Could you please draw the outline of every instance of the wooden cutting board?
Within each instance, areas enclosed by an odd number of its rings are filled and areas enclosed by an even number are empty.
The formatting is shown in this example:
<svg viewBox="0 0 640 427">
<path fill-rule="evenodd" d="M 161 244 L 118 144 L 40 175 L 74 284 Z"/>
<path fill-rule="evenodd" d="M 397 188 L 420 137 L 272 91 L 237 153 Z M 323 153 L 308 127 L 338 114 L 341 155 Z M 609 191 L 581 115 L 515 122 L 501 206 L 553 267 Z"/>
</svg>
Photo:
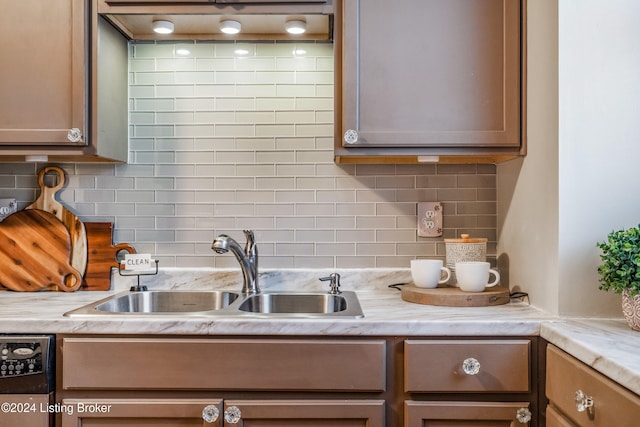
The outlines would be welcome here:
<svg viewBox="0 0 640 427">
<path fill-rule="evenodd" d="M 116 255 L 122 250 L 132 253 L 136 253 L 135 249 L 131 245 L 124 243 L 113 246 L 113 223 L 107 222 L 86 222 L 85 225 L 87 235 L 88 255 L 86 272 L 84 278 L 84 282 L 81 288 L 83 290 L 109 290 L 111 287 L 111 268 L 118 268 L 118 261 Z"/>
<path fill-rule="evenodd" d="M 401 296 L 403 300 L 414 303 L 439 306 L 471 307 L 500 305 L 508 303 L 510 299 L 509 289 L 505 287 L 497 286 L 485 289 L 483 292 L 464 292 L 455 287 L 419 288 L 412 284 L 408 284 L 401 288 Z"/>
<path fill-rule="evenodd" d="M 32 209 L 20 211 L 9 216 L 0 224 L 0 284 L 12 290 L 19 291 L 37 291 L 54 286 L 64 291 L 73 291 L 80 287 L 82 280 L 82 275 L 69 264 L 71 244 L 69 232 L 62 222 L 57 219 L 54 215 L 44 211 Z"/>
<path fill-rule="evenodd" d="M 57 201 L 55 197 L 56 193 L 63 188 L 66 179 L 64 170 L 55 166 L 47 166 L 40 170 L 38 176 L 38 182 L 41 191 L 37 199 L 30 205 L 25 208 L 26 210 L 33 209 L 37 209 L 48 212 L 54 215 L 62 222 L 69 232 L 71 245 L 71 250 L 70 263 L 82 276 L 85 274 L 87 265 L 87 240 L 85 227 L 82 221 L 74 214 Z M 47 186 L 45 182 L 45 175 L 50 172 L 54 172 L 58 175 L 57 184 L 52 187 Z"/>
</svg>

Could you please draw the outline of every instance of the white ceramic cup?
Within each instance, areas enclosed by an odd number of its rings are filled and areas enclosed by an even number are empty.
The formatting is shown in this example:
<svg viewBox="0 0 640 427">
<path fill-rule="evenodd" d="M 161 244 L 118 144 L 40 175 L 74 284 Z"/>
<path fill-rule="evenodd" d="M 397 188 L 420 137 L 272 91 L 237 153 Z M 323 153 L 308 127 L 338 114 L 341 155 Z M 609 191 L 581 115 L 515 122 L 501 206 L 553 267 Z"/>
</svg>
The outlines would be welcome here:
<svg viewBox="0 0 640 427">
<path fill-rule="evenodd" d="M 443 266 L 443 260 L 427 259 L 419 259 L 417 260 L 411 260 L 411 273 L 413 281 L 416 287 L 425 288 L 436 288 L 438 284 L 442 284 L 447 282 L 451 276 L 451 272 L 449 268 Z"/>
<path fill-rule="evenodd" d="M 497 285 L 500 281 L 500 275 L 498 271 L 490 268 L 490 262 L 474 261 L 469 261 L 467 262 L 457 262 L 455 265 L 455 269 L 458 285 L 461 290 L 467 292 L 481 292 L 485 290 L 485 288 Z M 494 274 L 495 278 L 494 282 L 489 282 L 490 274 Z"/>
</svg>

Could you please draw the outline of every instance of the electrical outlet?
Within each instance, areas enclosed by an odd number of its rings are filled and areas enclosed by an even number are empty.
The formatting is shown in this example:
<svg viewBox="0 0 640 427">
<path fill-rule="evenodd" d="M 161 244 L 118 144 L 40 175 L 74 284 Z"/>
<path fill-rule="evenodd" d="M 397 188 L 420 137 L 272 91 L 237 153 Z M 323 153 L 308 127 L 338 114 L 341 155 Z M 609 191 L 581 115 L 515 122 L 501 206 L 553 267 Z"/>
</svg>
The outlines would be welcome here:
<svg viewBox="0 0 640 427">
<path fill-rule="evenodd" d="M 17 211 L 17 203 L 16 199 L 0 199 L 0 221 L 4 220 L 4 218 Z"/>
<path fill-rule="evenodd" d="M 442 236 L 442 229 L 443 225 L 442 214 L 442 206 L 440 202 L 420 202 L 417 206 L 418 215 L 417 218 L 417 228 L 419 237 L 437 237 Z"/>
</svg>

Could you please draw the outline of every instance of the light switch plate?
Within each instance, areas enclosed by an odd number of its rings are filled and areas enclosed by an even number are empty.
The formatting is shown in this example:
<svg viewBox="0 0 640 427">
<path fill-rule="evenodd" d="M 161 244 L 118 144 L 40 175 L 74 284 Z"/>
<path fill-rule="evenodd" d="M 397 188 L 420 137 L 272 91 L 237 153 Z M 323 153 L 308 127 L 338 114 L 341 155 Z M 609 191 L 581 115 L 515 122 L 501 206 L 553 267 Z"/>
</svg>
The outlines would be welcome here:
<svg viewBox="0 0 640 427">
<path fill-rule="evenodd" d="M 442 236 L 443 232 L 442 230 L 443 226 L 442 207 L 441 202 L 419 202 L 417 209 L 418 210 L 417 223 L 418 237 L 437 237 Z"/>
<path fill-rule="evenodd" d="M 17 212 L 17 203 L 16 199 L 10 199 L 4 198 L 0 200 L 0 221 L 4 220 L 8 216 L 13 213 Z"/>
</svg>

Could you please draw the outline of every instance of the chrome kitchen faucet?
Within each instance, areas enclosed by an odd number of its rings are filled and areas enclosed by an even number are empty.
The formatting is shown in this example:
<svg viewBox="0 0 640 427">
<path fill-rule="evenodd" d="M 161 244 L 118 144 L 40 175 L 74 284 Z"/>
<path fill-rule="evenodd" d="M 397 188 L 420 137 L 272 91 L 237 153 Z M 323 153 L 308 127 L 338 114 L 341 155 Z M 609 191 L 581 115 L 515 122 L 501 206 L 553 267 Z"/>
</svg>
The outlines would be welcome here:
<svg viewBox="0 0 640 427">
<path fill-rule="evenodd" d="M 230 250 L 236 257 L 240 265 L 242 272 L 244 281 L 242 289 L 243 294 L 256 294 L 261 293 L 258 284 L 258 252 L 253 231 L 249 230 L 243 230 L 246 237 L 246 245 L 244 251 L 241 247 L 233 238 L 225 234 L 220 235 L 213 241 L 211 249 L 220 254 L 226 253 Z"/>
</svg>

